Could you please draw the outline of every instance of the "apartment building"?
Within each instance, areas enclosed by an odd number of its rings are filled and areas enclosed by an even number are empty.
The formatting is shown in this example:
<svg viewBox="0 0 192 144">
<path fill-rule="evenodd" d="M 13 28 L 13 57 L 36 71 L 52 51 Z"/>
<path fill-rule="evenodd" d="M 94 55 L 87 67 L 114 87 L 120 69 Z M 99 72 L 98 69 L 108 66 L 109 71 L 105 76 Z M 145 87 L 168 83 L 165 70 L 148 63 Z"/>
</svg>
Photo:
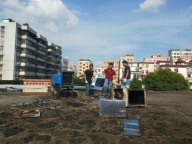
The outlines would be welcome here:
<svg viewBox="0 0 192 144">
<path fill-rule="evenodd" d="M 80 59 L 78 62 L 78 70 L 77 77 L 81 77 L 79 78 L 83 77 L 84 73 L 89 67 L 89 65 L 93 62 L 91 60 L 87 59 Z"/>
<path fill-rule="evenodd" d="M 163 64 L 165 65 L 162 64 L 158 67 L 161 68 L 168 68 L 172 70 L 173 72 L 177 72 L 183 75 L 184 78 L 188 78 L 188 73 L 187 72 L 189 68 L 189 65 L 184 62 L 186 61 L 184 61 L 179 58 L 175 63 L 175 65 L 169 64 Z"/>
<path fill-rule="evenodd" d="M 94 68 L 94 76 L 103 75 L 104 70 L 103 67 L 101 68 Z"/>
<path fill-rule="evenodd" d="M 180 58 L 185 61 L 188 62 L 191 60 L 192 60 L 192 49 L 172 49 L 168 51 L 168 53 L 171 59 L 171 63 L 174 64 L 175 64 L 175 63 L 178 59 L 179 58 Z"/>
<path fill-rule="evenodd" d="M 153 62 L 138 62 L 139 71 L 140 69 L 142 72 L 142 76 L 144 77 L 151 72 L 154 72 L 155 70 L 156 64 Z"/>
<path fill-rule="evenodd" d="M 164 56 L 157 54 L 158 55 L 153 55 L 150 57 L 148 57 L 144 58 L 143 62 L 152 62 L 156 63 L 158 61 L 170 61 L 170 57 L 168 56 Z"/>
<path fill-rule="evenodd" d="M 115 81 L 118 82 L 119 80 L 119 60 L 104 60 L 104 67 L 103 65 L 104 71 L 107 67 L 108 69 L 109 63 L 113 63 L 113 69 L 114 69 L 116 73 L 116 77 Z"/>
<path fill-rule="evenodd" d="M 62 64 L 62 71 L 67 71 L 68 70 L 68 66 L 69 60 L 68 59 L 62 58 L 61 62 Z"/>
<path fill-rule="evenodd" d="M 76 66 L 75 65 L 71 65 L 68 69 L 69 70 L 71 70 L 75 72 L 77 71 L 76 68 Z"/>
<path fill-rule="evenodd" d="M 129 64 L 132 63 L 132 65 L 135 60 L 135 58 L 133 54 L 126 54 L 125 56 L 121 57 L 120 58 L 120 62 L 119 66 L 120 64 L 119 71 L 119 79 L 122 79 L 124 72 L 124 65 L 123 67 L 122 63 L 125 59 Z"/>
<path fill-rule="evenodd" d="M 54 74 L 61 71 L 61 56 L 62 52 L 60 47 L 50 42 L 48 42 L 46 38 L 39 34 L 34 30 L 27 24 L 20 25 L 20 24 L 10 19 L 0 21 L 0 79 L 4 80 L 27 79 L 39 79 L 50 78 Z"/>
</svg>

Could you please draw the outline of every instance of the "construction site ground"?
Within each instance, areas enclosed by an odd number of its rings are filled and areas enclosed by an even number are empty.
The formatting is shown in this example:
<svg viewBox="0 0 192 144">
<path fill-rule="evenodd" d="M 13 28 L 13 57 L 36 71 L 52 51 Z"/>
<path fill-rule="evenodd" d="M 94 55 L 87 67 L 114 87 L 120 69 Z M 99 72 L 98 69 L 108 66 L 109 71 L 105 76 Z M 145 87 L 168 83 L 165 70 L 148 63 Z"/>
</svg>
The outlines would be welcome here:
<svg viewBox="0 0 192 144">
<path fill-rule="evenodd" d="M 147 91 L 146 95 L 147 105 L 146 107 L 130 107 L 125 110 L 127 114 L 126 118 L 104 118 L 99 116 L 99 95 L 91 98 L 86 98 L 84 92 L 79 93 L 77 97 L 62 98 L 58 99 L 52 96 L 48 93 L 41 94 L 35 93 L 0 93 L 0 144 L 192 144 L 192 92 L 170 92 L 160 91 L 156 92 L 152 91 Z M 133 119 L 140 120 L 140 126 L 141 136 L 138 137 L 134 136 L 123 136 L 123 122 L 126 120 L 131 120 Z M 29 110 L 31 109 L 36 109 L 41 110 L 41 117 L 32 118 L 16 118 L 16 113 L 17 113 L 23 110 Z M 48 101 L 45 103 L 41 103 L 44 97 Z"/>
</svg>

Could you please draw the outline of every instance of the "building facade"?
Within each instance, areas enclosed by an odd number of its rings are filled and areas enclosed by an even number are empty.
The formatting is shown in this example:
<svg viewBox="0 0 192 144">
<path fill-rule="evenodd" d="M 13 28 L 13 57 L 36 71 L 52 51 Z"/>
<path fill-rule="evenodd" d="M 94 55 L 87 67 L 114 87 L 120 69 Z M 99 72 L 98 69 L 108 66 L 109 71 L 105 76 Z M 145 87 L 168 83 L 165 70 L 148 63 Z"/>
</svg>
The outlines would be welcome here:
<svg viewBox="0 0 192 144">
<path fill-rule="evenodd" d="M 84 74 L 84 73 L 89 67 L 89 65 L 93 62 L 91 60 L 87 59 L 80 59 L 78 62 L 78 68 L 77 77 L 78 77 L 82 78 Z"/>
<path fill-rule="evenodd" d="M 4 80 L 27 79 L 41 79 L 50 78 L 54 74 L 61 71 L 61 56 L 62 52 L 60 47 L 52 43 L 48 42 L 46 38 L 39 34 L 34 30 L 30 28 L 28 24 L 21 25 L 15 22 L 10 19 L 0 22 L 0 75 L 0 79 Z"/>
<path fill-rule="evenodd" d="M 174 64 L 178 59 L 179 58 L 180 58 L 186 62 L 188 62 L 192 60 L 192 49 L 170 49 L 168 53 L 171 59 L 171 63 Z"/>
<path fill-rule="evenodd" d="M 148 57 L 144 58 L 143 62 L 154 62 L 155 63 L 159 61 L 170 61 L 170 57 L 168 56 L 162 56 L 158 54 L 157 55 L 153 55 L 150 57 Z"/>
<path fill-rule="evenodd" d="M 125 59 L 128 63 L 129 64 L 135 62 L 135 58 L 134 55 L 130 54 L 125 55 L 124 57 L 120 57 L 119 70 L 119 79 L 122 79 L 124 72 L 124 68 L 122 64 L 122 63 Z"/>
<path fill-rule="evenodd" d="M 140 69 L 142 72 L 142 76 L 144 77 L 151 72 L 154 72 L 155 70 L 156 64 L 153 62 L 138 62 L 139 71 Z"/>
<path fill-rule="evenodd" d="M 103 67 L 101 68 L 94 68 L 94 76 L 103 75 L 104 70 Z"/>
<path fill-rule="evenodd" d="M 68 66 L 69 60 L 68 59 L 62 58 L 61 62 L 62 64 L 62 71 L 67 71 L 68 70 Z"/>
<path fill-rule="evenodd" d="M 68 69 L 73 71 L 76 72 L 77 72 L 76 67 L 75 65 L 71 65 Z"/>
<path fill-rule="evenodd" d="M 103 65 L 104 70 L 108 68 L 109 64 L 109 63 L 113 63 L 113 69 L 114 69 L 116 73 L 116 77 L 115 81 L 118 82 L 119 80 L 119 60 L 104 60 L 104 67 Z"/>
</svg>

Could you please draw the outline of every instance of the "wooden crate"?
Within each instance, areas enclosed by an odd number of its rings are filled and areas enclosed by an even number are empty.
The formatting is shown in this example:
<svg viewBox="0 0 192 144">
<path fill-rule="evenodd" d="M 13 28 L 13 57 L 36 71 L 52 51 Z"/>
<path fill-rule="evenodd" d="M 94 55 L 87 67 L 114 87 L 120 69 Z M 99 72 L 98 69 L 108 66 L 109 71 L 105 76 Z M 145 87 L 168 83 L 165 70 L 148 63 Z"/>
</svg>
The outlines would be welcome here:
<svg viewBox="0 0 192 144">
<path fill-rule="evenodd" d="M 126 102 L 126 107 L 133 106 L 140 106 L 145 107 L 146 105 L 146 93 L 145 89 L 134 89 L 130 88 L 128 89 L 124 89 L 124 99 Z"/>
</svg>

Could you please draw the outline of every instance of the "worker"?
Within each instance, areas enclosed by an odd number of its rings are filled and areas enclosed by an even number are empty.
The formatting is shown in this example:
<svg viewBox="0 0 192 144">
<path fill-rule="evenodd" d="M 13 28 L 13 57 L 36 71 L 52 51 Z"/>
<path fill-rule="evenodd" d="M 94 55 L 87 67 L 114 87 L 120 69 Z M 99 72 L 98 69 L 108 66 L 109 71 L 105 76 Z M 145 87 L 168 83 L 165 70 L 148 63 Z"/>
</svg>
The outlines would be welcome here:
<svg viewBox="0 0 192 144">
<path fill-rule="evenodd" d="M 92 90 L 91 89 L 91 85 L 93 78 L 93 64 L 90 64 L 89 66 L 89 70 L 88 68 L 84 73 L 84 78 L 86 85 L 86 96 L 90 96 L 94 95 L 94 91 Z"/>
<path fill-rule="evenodd" d="M 122 85 L 126 86 L 129 85 L 130 85 L 130 81 L 131 71 L 127 61 L 124 60 L 122 63 L 124 67 L 124 73 L 122 81 Z"/>
<path fill-rule="evenodd" d="M 107 91 L 106 92 L 107 98 L 111 98 L 110 90 L 112 85 L 113 85 L 113 80 L 117 79 L 116 78 L 116 74 L 114 70 L 113 69 L 113 63 L 109 63 L 109 64 L 108 68 L 104 70 L 104 74 L 106 79 L 108 80 Z"/>
</svg>

